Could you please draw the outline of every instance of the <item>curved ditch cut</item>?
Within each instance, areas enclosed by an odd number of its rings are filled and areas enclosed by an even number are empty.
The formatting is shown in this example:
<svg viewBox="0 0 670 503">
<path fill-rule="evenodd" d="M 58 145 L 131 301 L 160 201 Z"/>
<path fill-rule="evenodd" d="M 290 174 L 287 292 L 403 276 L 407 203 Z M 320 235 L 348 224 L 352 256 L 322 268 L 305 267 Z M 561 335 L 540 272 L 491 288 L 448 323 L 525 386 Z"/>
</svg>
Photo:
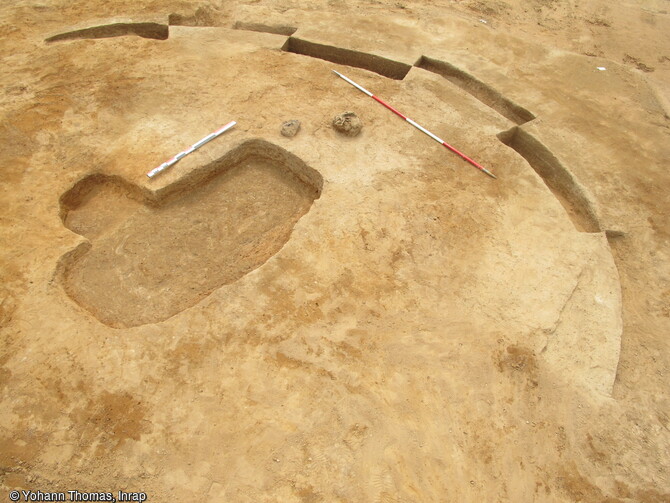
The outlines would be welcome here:
<svg viewBox="0 0 670 503">
<path fill-rule="evenodd" d="M 449 63 L 423 56 L 413 66 L 438 74 L 470 94 L 475 98 L 481 102 L 516 124 L 521 125 L 536 118 L 534 114 L 517 104 L 504 97 L 501 93 L 469 74 Z"/>
<path fill-rule="evenodd" d="M 269 25 L 261 23 L 251 23 L 238 21 L 233 25 L 233 29 L 266 33 L 287 36 L 291 36 L 297 31 L 297 27 L 286 25 Z"/>
<path fill-rule="evenodd" d="M 407 74 L 412 66 L 403 63 L 367 53 L 327 45 L 319 44 L 294 37 L 289 37 L 282 49 L 284 51 L 320 59 L 328 61 L 333 63 L 365 69 L 376 73 L 385 77 L 397 80 L 402 80 Z"/>
<path fill-rule="evenodd" d="M 89 240 L 61 258 L 57 272 L 66 293 L 77 303 L 106 325 L 117 328 L 126 328 L 162 321 L 192 306 L 223 285 L 233 282 L 260 266 L 280 250 L 290 237 L 293 227 L 320 195 L 323 181 L 319 173 L 285 150 L 262 140 L 250 140 L 189 177 L 154 193 L 116 177 L 93 174 L 81 180 L 60 198 L 61 215 L 64 225 Z"/>
<path fill-rule="evenodd" d="M 564 208 L 576 229 L 581 232 L 600 232 L 601 228 L 595 210 L 585 190 L 570 171 L 565 168 L 552 152 L 531 134 L 516 125 L 512 129 L 499 133 L 497 136 L 504 144 L 512 148 L 524 158 L 545 183 Z"/>
<path fill-rule="evenodd" d="M 92 39 L 109 38 L 132 35 L 138 36 L 143 38 L 161 40 L 167 40 L 169 36 L 169 29 L 168 25 L 146 22 L 148 23 L 116 23 L 98 26 L 67 32 L 50 37 L 44 40 L 48 43 L 71 40 L 84 39 Z"/>
</svg>

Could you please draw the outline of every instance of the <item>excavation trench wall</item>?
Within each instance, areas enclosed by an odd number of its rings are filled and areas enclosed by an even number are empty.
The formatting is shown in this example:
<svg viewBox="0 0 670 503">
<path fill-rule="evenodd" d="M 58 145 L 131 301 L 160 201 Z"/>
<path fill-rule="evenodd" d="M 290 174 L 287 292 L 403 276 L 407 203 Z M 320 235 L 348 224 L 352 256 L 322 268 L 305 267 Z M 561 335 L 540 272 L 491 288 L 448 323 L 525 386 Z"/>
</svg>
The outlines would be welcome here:
<svg viewBox="0 0 670 503">
<path fill-rule="evenodd" d="M 290 37 L 282 48 L 285 51 L 312 57 L 332 62 L 338 64 L 362 68 L 392 79 L 401 80 L 405 77 L 411 68 L 410 65 L 371 54 L 312 42 L 304 40 L 294 37 Z"/>
<path fill-rule="evenodd" d="M 234 29 L 250 31 L 289 36 L 293 35 L 297 30 L 297 28 L 289 25 L 269 25 L 261 23 L 238 22 L 233 25 Z"/>
<path fill-rule="evenodd" d="M 519 125 L 535 119 L 535 115 L 521 106 L 504 97 L 501 93 L 462 70 L 449 63 L 423 56 L 413 65 L 415 66 L 440 75 L 454 84 L 467 92 L 480 101 L 496 111 L 511 121 Z"/>
<path fill-rule="evenodd" d="M 168 25 L 157 23 L 115 23 L 111 24 L 103 25 L 57 34 L 44 40 L 49 43 L 61 41 L 81 39 L 93 39 L 117 37 L 129 35 L 134 35 L 149 39 L 164 40 L 168 39 L 169 35 L 169 29 Z"/>
<path fill-rule="evenodd" d="M 544 144 L 531 134 L 519 126 L 498 134 L 498 137 L 503 143 L 512 148 L 524 158 L 545 183 L 565 209 L 576 229 L 585 232 L 601 232 L 600 226 L 594 206 L 584 187 L 576 180 L 574 176 Z"/>
</svg>

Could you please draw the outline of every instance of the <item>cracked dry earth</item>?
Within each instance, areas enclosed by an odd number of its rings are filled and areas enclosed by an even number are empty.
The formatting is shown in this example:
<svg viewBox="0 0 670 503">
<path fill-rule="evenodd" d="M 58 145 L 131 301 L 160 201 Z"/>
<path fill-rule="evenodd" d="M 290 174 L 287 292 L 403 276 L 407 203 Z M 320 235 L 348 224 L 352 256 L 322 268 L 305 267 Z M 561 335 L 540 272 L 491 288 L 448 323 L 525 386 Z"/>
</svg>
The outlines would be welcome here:
<svg viewBox="0 0 670 503">
<path fill-rule="evenodd" d="M 668 256 L 670 164 L 670 5 L 664 0 L 616 4 L 603 1 L 536 0 L 241 2 L 20 0 L 0 6 L 4 71 L 0 78 L 1 259 L 0 312 L 0 499 L 12 491 L 145 491 L 150 501 L 272 502 L 670 502 L 670 261 Z M 332 68 L 350 77 L 493 171 L 499 179 L 490 179 L 331 73 Z M 232 119 L 239 124 L 152 180 L 146 172 Z M 335 132 L 329 121 L 343 111 L 354 111 L 363 121 L 362 133 L 352 139 Z M 279 134 L 282 122 L 300 119 L 301 131 L 291 139 Z"/>
</svg>

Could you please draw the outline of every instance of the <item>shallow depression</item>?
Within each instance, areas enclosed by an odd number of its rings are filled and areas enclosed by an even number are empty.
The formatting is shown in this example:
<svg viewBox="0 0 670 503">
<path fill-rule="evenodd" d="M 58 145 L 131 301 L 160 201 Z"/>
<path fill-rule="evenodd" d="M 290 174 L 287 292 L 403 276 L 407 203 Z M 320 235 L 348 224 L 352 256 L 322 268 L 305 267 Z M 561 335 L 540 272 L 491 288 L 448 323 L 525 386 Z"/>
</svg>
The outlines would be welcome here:
<svg viewBox="0 0 670 503">
<path fill-rule="evenodd" d="M 306 182 L 285 166 L 265 158 L 247 158 L 195 188 L 163 204 L 146 204 L 124 185 L 110 179 L 99 179 L 79 197 L 78 205 L 64 213 L 64 225 L 92 240 L 90 250 L 74 254 L 64 261 L 62 278 L 66 293 L 105 324 L 115 327 L 129 327 L 161 321 L 193 305 L 216 289 L 236 280 L 264 263 L 286 243 L 296 222 L 308 211 L 314 199 L 319 196 L 319 189 Z"/>
</svg>

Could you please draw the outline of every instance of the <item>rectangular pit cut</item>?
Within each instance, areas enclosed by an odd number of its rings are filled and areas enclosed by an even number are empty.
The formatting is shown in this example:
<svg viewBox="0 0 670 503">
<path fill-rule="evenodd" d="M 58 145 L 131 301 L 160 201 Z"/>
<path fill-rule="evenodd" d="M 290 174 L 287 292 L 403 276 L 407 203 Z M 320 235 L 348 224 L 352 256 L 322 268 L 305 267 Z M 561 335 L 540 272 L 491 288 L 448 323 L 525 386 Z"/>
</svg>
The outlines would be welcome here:
<svg viewBox="0 0 670 503">
<path fill-rule="evenodd" d="M 93 175 L 81 181 L 61 197 L 63 223 L 89 240 L 62 258 L 59 270 L 65 291 L 72 299 L 102 322 L 113 327 L 130 327 L 162 321 L 195 304 L 223 285 L 233 282 L 260 266 L 280 250 L 289 239 L 294 226 L 320 194 L 322 182 L 320 175 L 295 156 L 267 142 L 255 140 L 242 145 L 223 158 L 170 186 L 155 196 L 115 177 Z"/>
</svg>

